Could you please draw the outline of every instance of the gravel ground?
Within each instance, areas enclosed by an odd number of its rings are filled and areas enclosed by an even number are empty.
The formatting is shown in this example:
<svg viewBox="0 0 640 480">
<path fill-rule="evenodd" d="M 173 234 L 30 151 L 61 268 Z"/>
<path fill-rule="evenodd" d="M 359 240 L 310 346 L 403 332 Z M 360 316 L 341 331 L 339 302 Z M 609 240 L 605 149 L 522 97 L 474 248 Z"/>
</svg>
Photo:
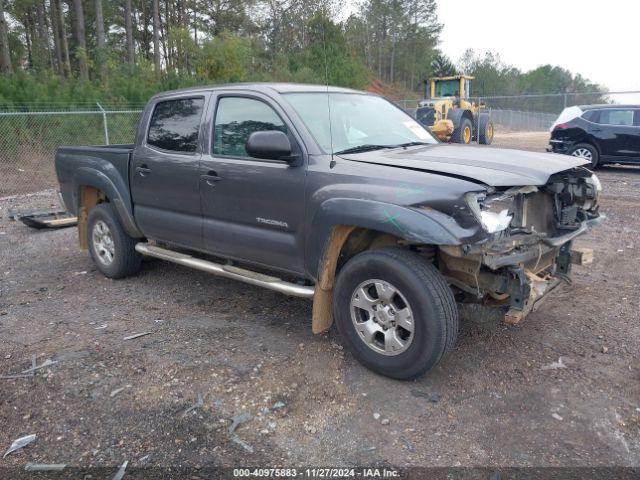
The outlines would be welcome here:
<svg viewBox="0 0 640 480">
<path fill-rule="evenodd" d="M 576 242 L 596 252 L 592 266 L 574 268 L 574 285 L 560 288 L 519 326 L 508 326 L 483 307 L 464 307 L 457 349 L 433 372 L 414 382 L 398 382 L 369 373 L 342 349 L 336 330 L 318 337 L 311 334 L 311 303 L 159 261 L 147 261 L 138 277 L 117 281 L 107 280 L 96 271 L 87 254 L 76 247 L 76 230 L 36 231 L 7 219 L 8 208 L 42 207 L 56 202 L 53 195 L 0 199 L 0 375 L 28 369 L 35 353 L 38 365 L 48 359 L 58 362 L 28 378 L 0 379 L 0 449 L 22 435 L 37 433 L 37 442 L 0 460 L 0 467 L 23 467 L 28 461 L 114 469 L 126 459 L 131 467 L 162 466 L 205 468 L 213 466 L 284 465 L 511 466 L 640 466 L 640 299 L 640 168 L 609 167 L 599 171 L 605 190 L 601 206 L 609 218 L 603 226 Z M 543 150 L 547 134 L 502 134 L 494 146 Z M 244 412 L 254 417 L 229 434 L 231 418 Z M 561 357 L 566 369 L 544 369 Z M 129 341 L 123 338 L 143 331 L 150 334 Z"/>
</svg>

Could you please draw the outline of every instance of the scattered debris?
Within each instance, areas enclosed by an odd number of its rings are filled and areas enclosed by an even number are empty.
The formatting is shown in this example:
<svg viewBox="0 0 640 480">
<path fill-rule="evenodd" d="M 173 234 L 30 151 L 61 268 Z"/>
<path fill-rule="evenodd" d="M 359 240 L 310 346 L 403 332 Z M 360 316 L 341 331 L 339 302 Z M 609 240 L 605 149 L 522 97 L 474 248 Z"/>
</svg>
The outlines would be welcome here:
<svg viewBox="0 0 640 480">
<path fill-rule="evenodd" d="M 562 421 L 563 419 L 563 417 L 559 415 L 560 414 L 554 412 L 552 415 L 553 418 L 559 421 Z"/>
<path fill-rule="evenodd" d="M 128 387 L 119 387 L 121 388 L 114 389 L 114 390 L 110 392 L 110 397 L 112 398 L 119 394 L 119 393 L 123 391 Z"/>
<path fill-rule="evenodd" d="M 441 394 L 440 394 L 436 392 L 427 392 L 415 389 L 414 388 L 411 392 L 412 396 L 416 397 L 425 398 L 431 403 L 435 403 L 439 402 L 441 398 Z"/>
<path fill-rule="evenodd" d="M 252 446 L 240 439 L 237 435 L 233 435 L 231 439 L 233 442 L 239 445 L 245 450 L 250 453 L 254 453 L 254 450 Z"/>
<path fill-rule="evenodd" d="M 182 418 L 186 416 L 191 412 L 203 406 L 204 402 L 202 394 L 199 393 L 197 398 L 197 402 L 193 405 L 185 410 L 182 415 Z"/>
<path fill-rule="evenodd" d="M 314 435 L 316 434 L 317 430 L 313 425 L 305 424 L 304 427 L 307 434 Z"/>
<path fill-rule="evenodd" d="M 95 330 L 99 330 L 102 329 L 107 328 L 107 324 L 103 324 L 103 325 L 96 327 L 94 327 Z"/>
<path fill-rule="evenodd" d="M 15 440 L 8 449 L 3 456 L 3 458 L 15 451 L 23 448 L 36 440 L 36 434 L 32 434 L 25 436 L 21 437 Z"/>
<path fill-rule="evenodd" d="M 563 358 L 559 357 L 557 362 L 553 362 L 547 365 L 542 366 L 540 370 L 550 370 L 563 369 L 567 368 L 566 364 L 563 362 Z"/>
<path fill-rule="evenodd" d="M 391 421 L 387 418 L 385 418 L 380 421 L 381 425 L 388 425 L 390 422 Z"/>
<path fill-rule="evenodd" d="M 138 460 L 141 463 L 143 463 L 150 458 L 151 454 L 146 454 L 148 455 L 145 455 Z"/>
<path fill-rule="evenodd" d="M 0 376 L 0 379 L 10 379 L 30 377 L 34 377 L 36 371 L 41 369 L 52 365 L 58 362 L 50 359 L 45 360 L 41 365 L 36 365 L 36 356 L 34 353 L 31 360 L 31 367 L 17 374 L 12 374 L 4 375 Z"/>
<path fill-rule="evenodd" d="M 285 407 L 285 403 L 281 401 L 277 401 L 271 408 L 271 410 L 277 410 Z"/>
<path fill-rule="evenodd" d="M 608 347 L 604 346 L 602 346 L 602 353 L 604 354 L 608 353 L 608 349 L 609 351 Z"/>
<path fill-rule="evenodd" d="M 23 374 L 35 372 L 35 371 L 52 365 L 58 363 L 57 361 L 54 361 L 50 359 L 45 360 L 41 365 L 37 366 L 35 365 L 35 361 L 36 360 L 32 359 L 32 367 L 22 372 Z"/>
<path fill-rule="evenodd" d="M 31 463 L 27 463 L 24 470 L 29 471 L 41 472 L 48 471 L 61 471 L 66 468 L 66 464 L 45 464 Z"/>
<path fill-rule="evenodd" d="M 125 474 L 125 470 L 126 470 L 128 464 L 128 460 L 125 460 L 121 466 L 119 468 L 112 478 L 112 480 L 122 480 Z"/>
<path fill-rule="evenodd" d="M 29 212 L 9 212 L 9 218 L 12 220 L 19 220 L 29 227 L 37 229 L 52 228 L 61 228 L 73 226 L 77 224 L 77 217 L 63 209 L 52 209 L 50 210 L 36 210 Z"/>
<path fill-rule="evenodd" d="M 232 423 L 229 427 L 228 431 L 230 432 L 228 433 L 234 433 L 237 428 L 242 424 L 252 420 L 253 418 L 254 417 L 250 414 L 245 412 L 240 414 L 233 417 L 232 418 Z"/>
<path fill-rule="evenodd" d="M 379 420 L 381 416 L 380 413 L 375 412 L 374 414 L 373 412 L 373 417 L 375 420 Z"/>
<path fill-rule="evenodd" d="M 140 333 L 134 334 L 130 336 L 124 337 L 123 341 L 124 340 L 130 340 L 138 338 L 144 336 L 149 335 L 153 332 L 142 332 L 144 333 Z"/>
</svg>

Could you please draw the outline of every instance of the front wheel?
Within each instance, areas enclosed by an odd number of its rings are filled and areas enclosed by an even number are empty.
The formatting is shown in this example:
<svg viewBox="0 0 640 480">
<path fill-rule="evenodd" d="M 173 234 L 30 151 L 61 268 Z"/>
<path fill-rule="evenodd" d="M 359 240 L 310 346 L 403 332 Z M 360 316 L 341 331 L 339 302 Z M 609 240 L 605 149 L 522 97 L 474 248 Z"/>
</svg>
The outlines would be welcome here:
<svg viewBox="0 0 640 480">
<path fill-rule="evenodd" d="M 479 117 L 478 128 L 478 142 L 481 144 L 489 145 L 492 143 L 494 136 L 494 127 L 493 123 L 488 115 L 482 115 Z"/>
<path fill-rule="evenodd" d="M 473 134 L 473 125 L 470 119 L 462 117 L 459 124 L 455 129 L 452 136 L 452 141 L 455 143 L 470 144 L 472 140 Z"/>
<path fill-rule="evenodd" d="M 398 379 L 411 379 L 420 376 L 435 366 L 454 347 L 458 326 L 458 313 L 453 295 L 446 281 L 435 267 L 416 253 L 404 249 L 389 248 L 363 252 L 350 259 L 339 272 L 334 292 L 334 316 L 339 331 L 347 347 L 362 364 L 379 374 Z"/>
</svg>

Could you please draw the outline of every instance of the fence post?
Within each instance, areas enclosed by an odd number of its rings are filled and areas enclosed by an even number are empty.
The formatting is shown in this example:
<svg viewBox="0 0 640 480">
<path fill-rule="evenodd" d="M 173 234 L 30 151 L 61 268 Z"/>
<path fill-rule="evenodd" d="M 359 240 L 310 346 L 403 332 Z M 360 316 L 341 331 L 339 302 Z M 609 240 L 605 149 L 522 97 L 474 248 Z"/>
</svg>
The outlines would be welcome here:
<svg viewBox="0 0 640 480">
<path fill-rule="evenodd" d="M 564 108 L 567 108 L 568 98 L 568 97 L 567 93 L 564 93 Z"/>
<path fill-rule="evenodd" d="M 106 112 L 100 104 L 101 103 L 95 102 L 102 113 L 105 139 L 105 144 L 109 146 L 109 139 L 108 126 Z"/>
</svg>

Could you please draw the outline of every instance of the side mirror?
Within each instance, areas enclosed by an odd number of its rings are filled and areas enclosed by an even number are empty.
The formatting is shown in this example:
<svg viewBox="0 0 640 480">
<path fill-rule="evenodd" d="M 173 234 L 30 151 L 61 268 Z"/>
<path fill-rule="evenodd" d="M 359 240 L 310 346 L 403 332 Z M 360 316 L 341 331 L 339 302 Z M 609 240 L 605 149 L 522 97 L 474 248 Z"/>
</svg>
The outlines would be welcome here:
<svg viewBox="0 0 640 480">
<path fill-rule="evenodd" d="M 289 160 L 288 158 L 291 154 L 292 146 L 286 134 L 277 130 L 271 130 L 269 131 L 263 131 L 253 132 L 248 138 L 245 147 L 247 153 L 252 157 L 261 159 L 280 160 Z"/>
</svg>

